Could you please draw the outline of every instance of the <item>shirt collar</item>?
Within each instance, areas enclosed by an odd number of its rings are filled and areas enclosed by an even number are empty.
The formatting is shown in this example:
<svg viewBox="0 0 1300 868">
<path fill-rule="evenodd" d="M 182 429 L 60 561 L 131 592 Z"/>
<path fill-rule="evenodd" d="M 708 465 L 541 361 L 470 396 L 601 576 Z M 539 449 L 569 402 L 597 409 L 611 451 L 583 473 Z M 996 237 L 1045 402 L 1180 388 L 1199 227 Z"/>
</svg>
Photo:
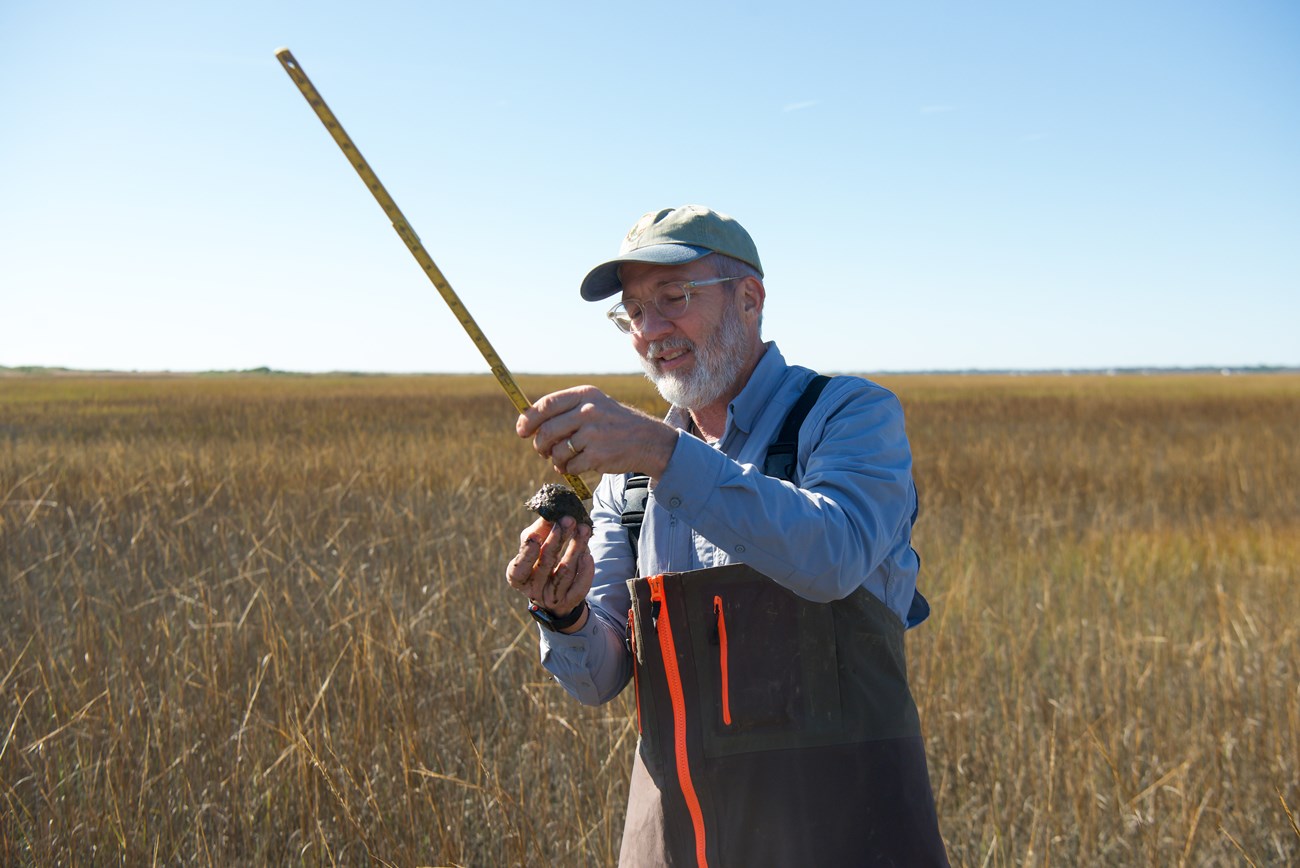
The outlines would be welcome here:
<svg viewBox="0 0 1300 868">
<path fill-rule="evenodd" d="M 771 402 L 783 379 L 788 366 L 773 340 L 766 343 L 767 348 L 744 387 L 729 406 L 729 422 L 744 433 L 749 434 L 758 416 Z"/>
</svg>

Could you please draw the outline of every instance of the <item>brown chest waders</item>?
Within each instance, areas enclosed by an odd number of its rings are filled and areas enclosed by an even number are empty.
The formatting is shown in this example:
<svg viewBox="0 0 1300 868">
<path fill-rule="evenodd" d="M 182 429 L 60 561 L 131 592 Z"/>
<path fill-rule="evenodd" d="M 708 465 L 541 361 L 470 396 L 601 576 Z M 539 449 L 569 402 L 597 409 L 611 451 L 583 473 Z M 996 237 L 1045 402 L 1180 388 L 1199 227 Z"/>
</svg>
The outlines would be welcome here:
<svg viewBox="0 0 1300 868">
<path fill-rule="evenodd" d="M 766 866 L 948 865 L 934 807 L 917 712 L 907 683 L 901 622 L 882 602 L 865 589 L 827 605 L 806 601 L 744 564 L 632 580 L 628 631 L 635 662 L 635 685 L 640 742 L 633 772 L 620 865 Z"/>
</svg>

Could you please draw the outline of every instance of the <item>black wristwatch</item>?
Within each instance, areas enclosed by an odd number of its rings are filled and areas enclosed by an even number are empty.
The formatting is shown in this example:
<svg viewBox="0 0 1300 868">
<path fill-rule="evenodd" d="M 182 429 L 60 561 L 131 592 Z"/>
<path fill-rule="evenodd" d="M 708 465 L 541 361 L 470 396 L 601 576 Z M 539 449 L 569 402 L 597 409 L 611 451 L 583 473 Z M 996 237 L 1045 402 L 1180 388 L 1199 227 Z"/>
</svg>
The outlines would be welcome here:
<svg viewBox="0 0 1300 868">
<path fill-rule="evenodd" d="M 587 601 L 585 599 L 569 613 L 561 617 L 542 607 L 534 602 L 530 602 L 528 609 L 531 616 L 546 629 L 557 632 L 570 627 L 578 622 L 588 607 Z"/>
</svg>

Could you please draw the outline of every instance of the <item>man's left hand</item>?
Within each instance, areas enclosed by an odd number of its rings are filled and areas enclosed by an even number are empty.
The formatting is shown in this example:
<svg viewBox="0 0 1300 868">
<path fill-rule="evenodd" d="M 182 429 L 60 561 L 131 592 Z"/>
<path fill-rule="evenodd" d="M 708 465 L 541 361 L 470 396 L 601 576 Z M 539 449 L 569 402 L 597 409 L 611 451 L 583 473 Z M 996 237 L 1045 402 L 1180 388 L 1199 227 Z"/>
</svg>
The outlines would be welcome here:
<svg viewBox="0 0 1300 868">
<path fill-rule="evenodd" d="M 580 605 L 591 587 L 594 574 L 594 562 L 587 547 L 591 534 L 591 526 L 576 522 L 572 516 L 565 516 L 555 525 L 540 517 L 521 533 L 519 553 L 507 564 L 506 575 L 508 585 L 543 607 L 559 615 L 567 614 Z M 580 629 L 584 620 L 565 632 Z"/>
</svg>

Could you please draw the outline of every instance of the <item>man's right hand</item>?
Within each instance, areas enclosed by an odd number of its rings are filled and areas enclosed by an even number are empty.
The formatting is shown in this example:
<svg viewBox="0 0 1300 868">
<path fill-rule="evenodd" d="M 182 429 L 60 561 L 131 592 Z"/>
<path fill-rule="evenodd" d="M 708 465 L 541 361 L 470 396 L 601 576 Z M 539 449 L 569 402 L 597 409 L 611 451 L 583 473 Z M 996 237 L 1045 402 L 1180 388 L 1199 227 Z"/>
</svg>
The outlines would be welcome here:
<svg viewBox="0 0 1300 868">
<path fill-rule="evenodd" d="M 540 518 L 521 533 L 519 553 L 508 564 L 506 574 L 508 584 L 534 602 L 558 616 L 566 615 L 579 606 L 592 586 L 594 575 L 594 561 L 587 547 L 592 530 L 587 524 L 576 522 L 571 516 L 564 516 L 557 525 Z M 585 615 L 576 623 L 562 632 L 569 633 L 581 629 L 590 615 Z"/>
<path fill-rule="evenodd" d="M 579 386 L 542 396 L 516 419 L 516 433 L 523 438 L 532 438 L 535 451 L 549 459 L 558 472 L 576 474 L 641 472 L 656 480 L 663 473 L 676 447 L 679 432 L 668 424 L 632 407 L 620 403 L 593 386 Z"/>
</svg>

